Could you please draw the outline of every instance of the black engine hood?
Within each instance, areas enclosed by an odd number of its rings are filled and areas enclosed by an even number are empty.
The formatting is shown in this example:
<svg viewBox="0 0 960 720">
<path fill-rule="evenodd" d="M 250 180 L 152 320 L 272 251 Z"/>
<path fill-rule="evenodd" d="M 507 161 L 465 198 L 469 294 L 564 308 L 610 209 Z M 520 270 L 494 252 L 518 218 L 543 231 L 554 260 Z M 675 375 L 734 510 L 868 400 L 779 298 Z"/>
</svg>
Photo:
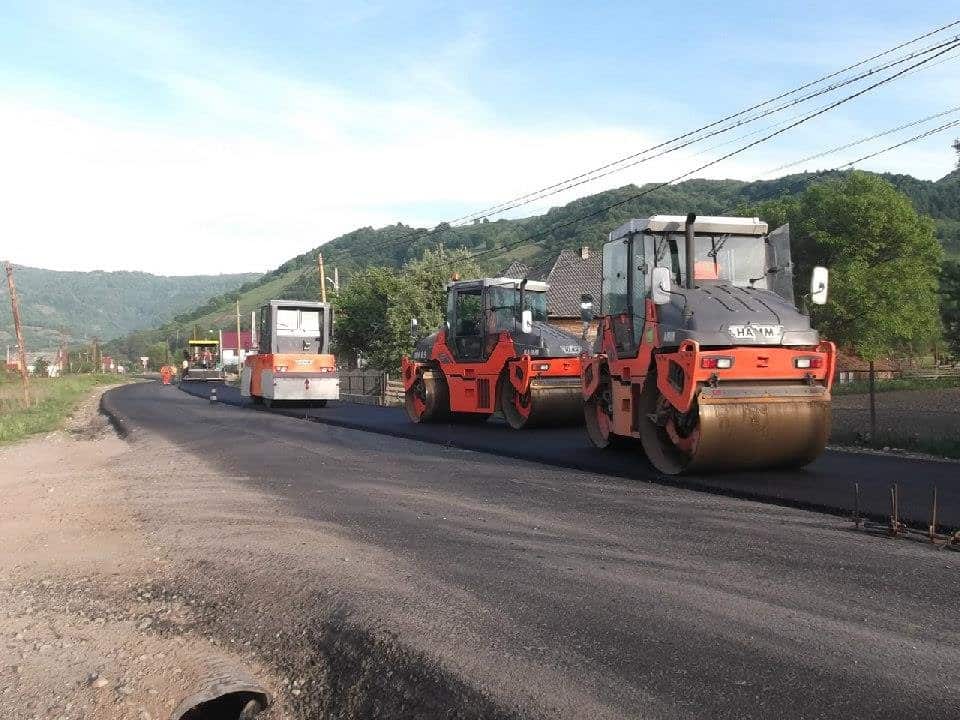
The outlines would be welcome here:
<svg viewBox="0 0 960 720">
<path fill-rule="evenodd" d="M 764 345 L 814 346 L 819 343 L 819 333 L 811 327 L 809 317 L 800 312 L 789 302 L 769 290 L 739 287 L 718 283 L 689 288 L 678 288 L 673 291 L 671 302 L 659 307 L 661 343 L 668 346 L 677 345 L 684 340 L 694 340 L 705 346 Z"/>
</svg>

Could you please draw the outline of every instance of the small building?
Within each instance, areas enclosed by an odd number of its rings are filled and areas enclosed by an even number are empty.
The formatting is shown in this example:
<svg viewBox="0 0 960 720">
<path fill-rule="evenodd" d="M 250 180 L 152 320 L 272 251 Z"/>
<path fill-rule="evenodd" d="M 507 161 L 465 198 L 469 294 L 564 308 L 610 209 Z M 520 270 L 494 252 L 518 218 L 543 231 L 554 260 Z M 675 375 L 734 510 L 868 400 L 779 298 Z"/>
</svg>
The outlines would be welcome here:
<svg viewBox="0 0 960 720">
<path fill-rule="evenodd" d="M 587 245 L 577 250 L 563 250 L 553 259 L 532 267 L 515 261 L 501 274 L 505 277 L 524 278 L 548 283 L 547 308 L 548 322 L 576 336 L 581 336 L 583 329 L 581 314 L 581 296 L 587 294 L 592 295 L 595 311 L 599 312 L 602 278 L 602 259 L 599 253 L 593 253 Z M 596 336 L 596 322 L 592 322 L 588 332 L 588 339 Z"/>
<path fill-rule="evenodd" d="M 253 336 L 251 331 L 241 331 L 239 345 L 237 338 L 237 332 L 235 331 L 222 331 L 220 348 L 221 354 L 221 362 L 222 366 L 237 365 L 243 362 L 246 356 L 252 353 L 256 348 L 253 342 Z"/>
</svg>

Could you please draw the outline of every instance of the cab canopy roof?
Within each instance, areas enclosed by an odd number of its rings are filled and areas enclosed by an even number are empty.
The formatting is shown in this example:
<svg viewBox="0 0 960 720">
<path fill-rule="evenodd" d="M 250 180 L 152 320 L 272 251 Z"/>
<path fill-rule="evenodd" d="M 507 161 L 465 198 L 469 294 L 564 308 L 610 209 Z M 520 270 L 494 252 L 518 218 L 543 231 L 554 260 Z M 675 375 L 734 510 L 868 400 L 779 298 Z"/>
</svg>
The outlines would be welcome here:
<svg viewBox="0 0 960 720">
<path fill-rule="evenodd" d="M 698 216 L 694 223 L 694 232 L 700 234 L 724 234 L 761 236 L 768 234 L 768 224 L 756 218 L 713 216 Z M 684 233 L 686 224 L 686 216 L 655 215 L 645 219 L 633 219 L 620 226 L 610 233 L 609 239 L 614 240 L 635 233 Z"/>
<path fill-rule="evenodd" d="M 487 278 L 468 280 L 456 281 L 448 283 L 447 289 L 473 288 L 477 287 L 482 288 L 493 286 L 519 288 L 523 279 L 513 278 L 498 277 L 496 278 Z M 550 288 L 547 283 L 540 281 L 528 280 L 524 289 L 536 292 L 545 292 Z"/>
<path fill-rule="evenodd" d="M 194 340 L 190 339 L 187 344 L 191 346 L 195 346 L 204 347 L 204 346 L 211 347 L 218 346 L 220 341 L 216 339 Z"/>
<path fill-rule="evenodd" d="M 325 303 L 313 301 L 274 299 L 264 304 L 264 307 L 285 308 L 320 309 L 330 307 L 330 303 Z"/>
</svg>

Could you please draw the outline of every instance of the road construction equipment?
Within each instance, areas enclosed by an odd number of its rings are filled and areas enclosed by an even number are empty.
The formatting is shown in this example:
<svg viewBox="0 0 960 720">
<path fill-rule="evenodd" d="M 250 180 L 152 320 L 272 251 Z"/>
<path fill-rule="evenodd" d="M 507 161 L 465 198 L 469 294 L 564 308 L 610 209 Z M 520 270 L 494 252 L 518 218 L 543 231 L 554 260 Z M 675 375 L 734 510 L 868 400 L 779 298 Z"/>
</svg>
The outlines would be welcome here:
<svg viewBox="0 0 960 720">
<path fill-rule="evenodd" d="M 483 422 L 500 409 L 512 428 L 582 422 L 580 390 L 580 339 L 546 323 L 546 298 L 548 284 L 541 282 L 501 277 L 452 282 L 447 285 L 447 306 L 444 328 L 416 343 L 413 357 L 403 357 L 401 371 L 405 392 L 405 407 L 410 419 L 416 423 L 444 420 L 466 422 Z M 417 323 L 415 319 L 410 330 L 416 334 Z"/>
<path fill-rule="evenodd" d="M 184 362 L 181 374 L 181 382 L 191 382 L 198 381 L 207 382 L 211 381 L 218 382 L 224 382 L 225 376 L 219 360 L 219 341 L 212 339 L 188 340 L 188 349 L 185 353 Z"/>
<path fill-rule="evenodd" d="M 795 308 L 789 225 L 768 234 L 767 224 L 755 218 L 658 216 L 630 221 L 611 232 L 603 251 L 602 306 L 596 345 L 581 367 L 586 428 L 593 443 L 600 448 L 638 438 L 651 464 L 663 474 L 782 466 L 799 467 L 813 461 L 823 450 L 830 432 L 830 406 L 836 356 L 835 345 L 820 338 L 806 314 Z M 827 270 L 819 267 L 814 270 L 809 301 L 820 305 L 827 300 Z"/>
<path fill-rule="evenodd" d="M 339 399 L 339 378 L 334 357 L 331 353 L 333 310 L 329 303 L 287 300 L 272 300 L 259 310 L 258 353 L 246 357 L 241 375 L 241 396 L 266 405 L 298 405 L 324 407 L 329 399 Z"/>
</svg>

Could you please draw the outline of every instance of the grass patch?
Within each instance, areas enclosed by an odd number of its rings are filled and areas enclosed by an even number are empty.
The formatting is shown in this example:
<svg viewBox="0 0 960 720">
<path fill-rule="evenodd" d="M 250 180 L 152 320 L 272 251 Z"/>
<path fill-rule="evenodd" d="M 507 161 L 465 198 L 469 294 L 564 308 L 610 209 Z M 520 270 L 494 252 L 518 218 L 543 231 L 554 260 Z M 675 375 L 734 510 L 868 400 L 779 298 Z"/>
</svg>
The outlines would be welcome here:
<svg viewBox="0 0 960 720">
<path fill-rule="evenodd" d="M 69 375 L 59 378 L 31 378 L 30 384 L 31 406 L 24 409 L 22 402 L 22 391 L 19 380 L 0 381 L 0 443 L 13 442 L 35 434 L 53 431 L 63 426 L 66 419 L 93 388 L 118 383 L 118 375 Z"/>
<path fill-rule="evenodd" d="M 903 378 L 880 380 L 876 380 L 876 393 L 904 390 L 935 390 L 960 387 L 960 377 L 952 376 L 937 378 Z M 859 380 L 847 383 L 834 383 L 832 390 L 832 395 L 853 395 L 869 393 L 869 382 L 865 380 Z"/>
</svg>

